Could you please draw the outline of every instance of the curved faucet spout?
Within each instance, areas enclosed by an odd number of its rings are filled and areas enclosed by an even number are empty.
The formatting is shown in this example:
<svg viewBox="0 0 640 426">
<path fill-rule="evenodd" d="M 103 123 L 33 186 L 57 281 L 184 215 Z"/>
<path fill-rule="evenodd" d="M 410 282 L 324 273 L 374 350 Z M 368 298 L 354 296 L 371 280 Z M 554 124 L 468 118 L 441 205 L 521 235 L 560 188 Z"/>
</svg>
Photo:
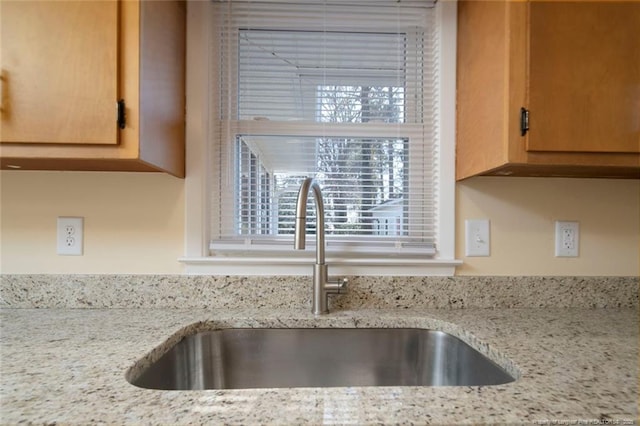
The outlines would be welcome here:
<svg viewBox="0 0 640 426">
<path fill-rule="evenodd" d="M 324 226 L 325 222 L 324 215 L 324 207 L 321 188 L 318 182 L 313 178 L 306 178 L 303 182 L 299 191 L 296 207 L 296 218 L 294 242 L 295 249 L 300 250 L 304 249 L 306 244 L 306 210 L 309 190 L 313 190 L 316 209 L 316 264 L 321 265 L 325 263 L 325 235 Z"/>
<path fill-rule="evenodd" d="M 312 305 L 312 312 L 317 315 L 318 314 L 328 313 L 328 294 L 344 293 L 346 289 L 347 280 L 343 279 L 332 283 L 328 278 L 328 268 L 325 262 L 325 224 L 324 207 L 321 189 L 317 181 L 312 178 L 306 178 L 303 182 L 300 189 L 297 200 L 294 244 L 294 248 L 298 250 L 304 249 L 306 241 L 306 210 L 309 190 L 312 190 L 315 198 L 316 214 L 316 263 L 314 267 L 313 280 Z"/>
</svg>

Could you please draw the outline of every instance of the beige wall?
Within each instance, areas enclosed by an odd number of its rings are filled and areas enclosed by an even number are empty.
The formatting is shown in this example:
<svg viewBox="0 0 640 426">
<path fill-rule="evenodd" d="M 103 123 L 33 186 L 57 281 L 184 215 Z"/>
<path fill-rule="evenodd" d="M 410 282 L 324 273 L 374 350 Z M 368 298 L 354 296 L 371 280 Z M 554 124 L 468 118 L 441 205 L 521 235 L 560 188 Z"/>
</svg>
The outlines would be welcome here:
<svg viewBox="0 0 640 426">
<path fill-rule="evenodd" d="M 183 254 L 184 181 L 162 174 L 4 171 L 0 173 L 1 204 L 0 253 L 0 272 L 5 273 L 151 273 L 164 274 L 181 273 L 182 269 L 176 259 Z M 530 178 L 474 178 L 457 184 L 457 257 L 466 262 L 457 272 L 464 275 L 638 275 L 640 252 L 640 180 L 550 179 Z M 57 216 L 85 216 L 85 256 L 56 256 L 56 220 Z M 491 256 L 487 258 L 464 258 L 464 219 L 487 218 L 491 220 Z M 580 222 L 581 241 L 579 258 L 555 258 L 553 254 L 554 220 L 576 220 Z"/>
<path fill-rule="evenodd" d="M 634 276 L 639 275 L 640 241 L 640 180 L 631 180 L 478 177 L 457 184 L 456 243 L 456 254 L 465 264 L 456 272 L 461 275 L 575 275 Z M 464 219 L 485 218 L 491 220 L 491 257 L 464 257 Z M 555 258 L 554 252 L 556 220 L 578 221 L 580 226 L 580 256 L 576 258 Z"/>
<path fill-rule="evenodd" d="M 180 273 L 182 269 L 177 260 L 183 253 L 184 181 L 163 174 L 79 172 L 40 172 L 7 171 L 0 173 L 1 203 L 0 270 L 5 273 Z M 57 256 L 56 251 L 56 220 L 58 216 L 84 216 L 84 256 Z"/>
</svg>

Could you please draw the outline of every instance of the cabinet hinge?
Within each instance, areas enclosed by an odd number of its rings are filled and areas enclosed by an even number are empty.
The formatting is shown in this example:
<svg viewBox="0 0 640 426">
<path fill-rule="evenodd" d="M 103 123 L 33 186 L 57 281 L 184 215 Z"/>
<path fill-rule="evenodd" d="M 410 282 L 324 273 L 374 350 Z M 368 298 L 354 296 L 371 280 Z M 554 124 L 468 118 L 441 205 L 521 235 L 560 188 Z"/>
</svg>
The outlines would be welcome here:
<svg viewBox="0 0 640 426">
<path fill-rule="evenodd" d="M 121 99 L 117 101 L 117 124 L 120 129 L 124 129 L 126 125 L 125 104 L 125 100 Z"/>
<path fill-rule="evenodd" d="M 523 107 L 521 107 L 520 126 L 521 132 L 521 136 L 525 136 L 527 132 L 529 129 L 529 110 Z"/>
</svg>

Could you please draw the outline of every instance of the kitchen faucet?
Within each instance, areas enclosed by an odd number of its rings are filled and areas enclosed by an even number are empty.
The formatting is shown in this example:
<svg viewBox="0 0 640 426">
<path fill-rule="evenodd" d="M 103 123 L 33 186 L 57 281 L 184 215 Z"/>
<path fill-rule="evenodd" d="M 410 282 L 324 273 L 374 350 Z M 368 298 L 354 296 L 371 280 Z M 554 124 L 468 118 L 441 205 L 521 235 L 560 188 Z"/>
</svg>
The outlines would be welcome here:
<svg viewBox="0 0 640 426">
<path fill-rule="evenodd" d="M 321 314 L 328 313 L 328 294 L 334 294 L 345 293 L 348 280 L 344 278 L 340 280 L 330 281 L 328 277 L 328 267 L 325 263 L 325 228 L 324 207 L 321 189 L 317 181 L 312 178 L 306 178 L 302 184 L 297 198 L 294 249 L 301 250 L 305 248 L 306 226 L 306 209 L 309 189 L 313 190 L 316 208 L 316 260 L 313 272 L 312 313 L 316 315 Z"/>
</svg>

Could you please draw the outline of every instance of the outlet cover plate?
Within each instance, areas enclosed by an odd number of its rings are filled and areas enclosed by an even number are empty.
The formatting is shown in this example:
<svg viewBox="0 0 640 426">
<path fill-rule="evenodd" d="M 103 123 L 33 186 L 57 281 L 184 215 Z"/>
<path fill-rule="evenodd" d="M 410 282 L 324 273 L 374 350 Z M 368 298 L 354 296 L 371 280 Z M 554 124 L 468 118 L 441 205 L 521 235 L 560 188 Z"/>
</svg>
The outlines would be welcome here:
<svg viewBox="0 0 640 426">
<path fill-rule="evenodd" d="M 575 221 L 555 221 L 555 257 L 579 257 L 579 223 Z"/>
<path fill-rule="evenodd" d="M 487 219 L 472 219 L 468 220 L 465 220 L 465 256 L 470 257 L 483 257 L 490 256 L 490 221 Z"/>
<path fill-rule="evenodd" d="M 83 217 L 57 217 L 57 255 L 72 255 L 79 256 L 83 255 Z"/>
</svg>

